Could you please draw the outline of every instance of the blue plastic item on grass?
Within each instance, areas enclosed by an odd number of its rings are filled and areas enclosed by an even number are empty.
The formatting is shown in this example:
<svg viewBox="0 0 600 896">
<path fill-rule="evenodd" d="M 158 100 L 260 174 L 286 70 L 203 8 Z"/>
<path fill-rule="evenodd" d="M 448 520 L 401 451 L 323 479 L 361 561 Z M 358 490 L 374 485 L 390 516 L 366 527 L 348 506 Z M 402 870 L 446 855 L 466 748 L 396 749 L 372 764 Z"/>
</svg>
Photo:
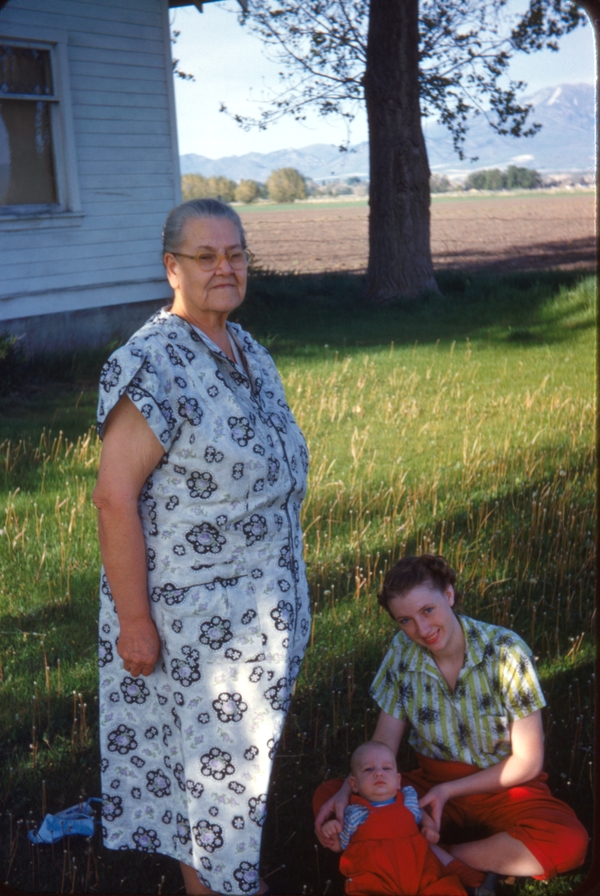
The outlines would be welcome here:
<svg viewBox="0 0 600 896">
<path fill-rule="evenodd" d="M 29 831 L 28 837 L 33 844 L 51 844 L 57 842 L 66 836 L 80 835 L 88 837 L 93 836 L 95 821 L 92 805 L 93 802 L 103 802 L 98 798 L 90 798 L 84 803 L 80 803 L 53 815 L 47 814 L 37 832 Z"/>
</svg>

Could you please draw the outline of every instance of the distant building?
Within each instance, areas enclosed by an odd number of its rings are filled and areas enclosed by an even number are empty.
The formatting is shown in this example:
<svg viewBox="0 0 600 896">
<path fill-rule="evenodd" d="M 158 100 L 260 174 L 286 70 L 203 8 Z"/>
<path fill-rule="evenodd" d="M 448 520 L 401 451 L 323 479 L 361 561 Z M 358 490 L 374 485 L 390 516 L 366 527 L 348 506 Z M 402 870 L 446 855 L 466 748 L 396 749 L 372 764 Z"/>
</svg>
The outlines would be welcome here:
<svg viewBox="0 0 600 896">
<path fill-rule="evenodd" d="M 192 5 L 188 0 L 0 0 L 0 330 L 22 335 L 28 349 L 97 344 L 128 334 L 170 295 L 160 254 L 160 231 L 169 210 L 181 200 L 168 7 Z"/>
</svg>

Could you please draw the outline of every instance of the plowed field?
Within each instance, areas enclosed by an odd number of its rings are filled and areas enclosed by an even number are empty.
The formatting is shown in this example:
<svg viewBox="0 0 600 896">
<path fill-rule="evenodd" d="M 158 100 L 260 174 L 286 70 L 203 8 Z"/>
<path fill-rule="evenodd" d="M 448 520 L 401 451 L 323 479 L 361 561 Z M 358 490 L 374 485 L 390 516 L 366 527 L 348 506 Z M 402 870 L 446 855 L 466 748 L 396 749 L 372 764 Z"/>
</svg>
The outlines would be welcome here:
<svg viewBox="0 0 600 896">
<path fill-rule="evenodd" d="M 472 197 L 435 197 L 432 203 L 431 230 L 433 259 L 435 268 L 521 270 L 557 268 L 568 269 L 589 269 L 595 265 L 595 196 L 590 192 L 583 193 Z M 337 203 L 329 207 L 304 205 L 242 212 L 242 217 L 249 239 L 249 244 L 262 267 L 277 271 L 318 272 L 342 270 L 360 271 L 366 269 L 368 254 L 368 205 L 344 205 Z"/>
</svg>

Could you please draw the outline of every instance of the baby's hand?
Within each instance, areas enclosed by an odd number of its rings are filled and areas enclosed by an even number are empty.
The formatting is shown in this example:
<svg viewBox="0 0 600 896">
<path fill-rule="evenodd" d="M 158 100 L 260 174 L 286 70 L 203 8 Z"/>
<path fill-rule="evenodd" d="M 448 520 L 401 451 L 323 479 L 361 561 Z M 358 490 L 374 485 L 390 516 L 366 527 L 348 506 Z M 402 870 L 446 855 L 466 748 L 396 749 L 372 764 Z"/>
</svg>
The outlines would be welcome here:
<svg viewBox="0 0 600 896">
<path fill-rule="evenodd" d="M 423 836 L 430 844 L 439 843 L 440 835 L 436 828 L 433 820 L 427 811 L 423 811 L 420 828 Z"/>
<path fill-rule="evenodd" d="M 421 832 L 426 840 L 431 844 L 435 844 L 439 842 L 440 835 L 435 829 L 427 827 L 422 827 Z"/>
<path fill-rule="evenodd" d="M 324 836 L 329 839 L 331 844 L 329 847 L 333 852 L 341 852 L 342 850 L 341 844 L 339 839 L 339 835 L 343 827 L 337 819 L 331 819 L 323 824 L 322 829 Z"/>
</svg>

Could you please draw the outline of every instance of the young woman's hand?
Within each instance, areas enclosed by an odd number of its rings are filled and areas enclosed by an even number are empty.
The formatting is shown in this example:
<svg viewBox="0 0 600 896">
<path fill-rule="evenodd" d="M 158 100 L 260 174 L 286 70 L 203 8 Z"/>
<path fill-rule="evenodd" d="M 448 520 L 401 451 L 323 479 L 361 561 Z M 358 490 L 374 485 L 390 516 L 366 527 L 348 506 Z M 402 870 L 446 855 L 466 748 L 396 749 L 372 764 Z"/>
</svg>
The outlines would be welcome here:
<svg viewBox="0 0 600 896">
<path fill-rule="evenodd" d="M 342 828 L 345 808 L 349 805 L 351 791 L 349 783 L 345 781 L 338 793 L 325 802 L 317 814 L 315 821 L 315 833 L 321 845 L 334 851 L 339 851 L 339 836 L 333 832 L 329 826 L 326 833 L 324 826 L 326 822 L 333 818 L 338 822 L 340 831 Z M 336 837 L 337 841 L 338 849 L 336 850 Z"/>
<path fill-rule="evenodd" d="M 450 796 L 444 784 L 438 784 L 431 788 L 419 801 L 419 806 L 423 809 L 427 807 L 431 820 L 427 825 L 428 828 L 439 832 L 441 825 L 442 814 L 445 804 Z"/>
</svg>

